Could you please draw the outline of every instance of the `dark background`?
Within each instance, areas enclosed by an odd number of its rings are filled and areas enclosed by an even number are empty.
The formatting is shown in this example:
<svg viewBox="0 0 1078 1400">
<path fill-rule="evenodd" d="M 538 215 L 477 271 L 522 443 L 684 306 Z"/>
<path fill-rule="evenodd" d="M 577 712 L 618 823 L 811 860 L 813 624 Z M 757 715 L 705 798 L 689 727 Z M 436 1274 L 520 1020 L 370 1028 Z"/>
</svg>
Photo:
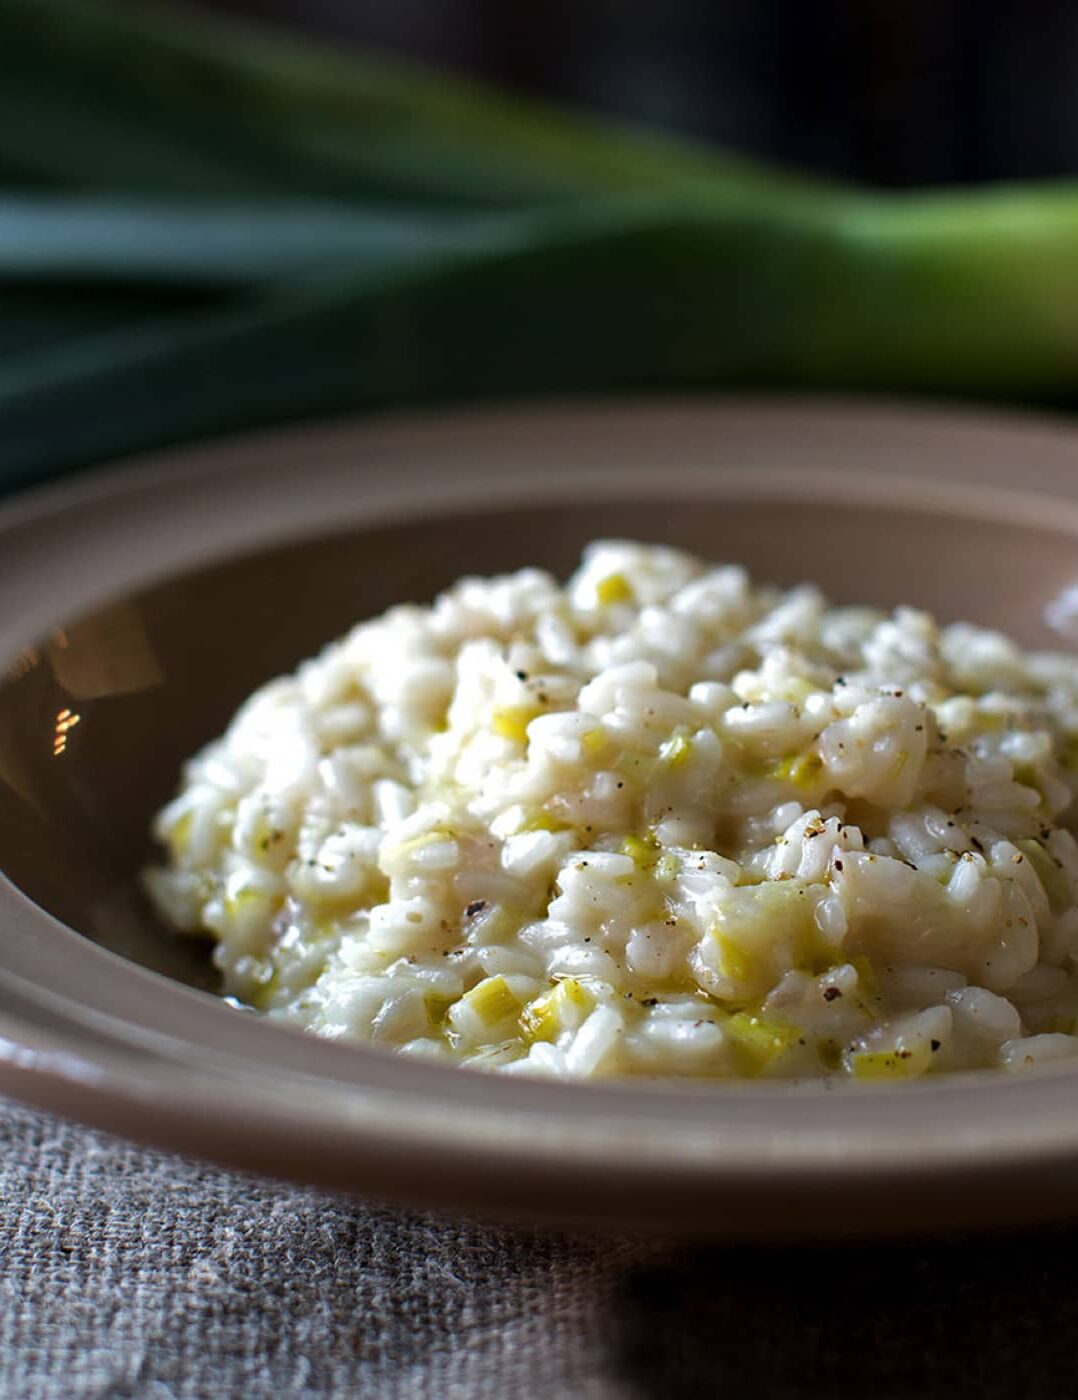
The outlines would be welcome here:
<svg viewBox="0 0 1078 1400">
<path fill-rule="evenodd" d="M 551 0 L 547 4 L 526 0 L 196 0 L 201 6 L 392 51 L 448 67 L 524 92 L 653 123 L 772 159 L 885 185 L 1037 177 L 1078 172 L 1078 4 L 1073 0 L 803 0 Z"/>
</svg>

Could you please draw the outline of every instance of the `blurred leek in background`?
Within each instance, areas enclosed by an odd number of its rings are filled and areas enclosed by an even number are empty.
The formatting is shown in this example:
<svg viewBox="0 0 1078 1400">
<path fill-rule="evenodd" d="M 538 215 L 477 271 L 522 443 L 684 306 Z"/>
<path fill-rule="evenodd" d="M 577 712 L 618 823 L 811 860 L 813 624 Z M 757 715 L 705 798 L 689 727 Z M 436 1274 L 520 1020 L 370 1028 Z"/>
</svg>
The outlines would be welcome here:
<svg viewBox="0 0 1078 1400">
<path fill-rule="evenodd" d="M 0 484 L 11 487 L 110 456 L 255 424 L 367 407 L 565 392 L 759 386 L 892 390 L 1072 402 L 1078 392 L 1078 186 L 1067 182 L 925 194 L 878 193 L 801 176 L 582 116 L 561 115 L 377 57 L 342 56 L 163 8 L 146 11 L 119 0 L 5 0 L 0 7 Z"/>
</svg>

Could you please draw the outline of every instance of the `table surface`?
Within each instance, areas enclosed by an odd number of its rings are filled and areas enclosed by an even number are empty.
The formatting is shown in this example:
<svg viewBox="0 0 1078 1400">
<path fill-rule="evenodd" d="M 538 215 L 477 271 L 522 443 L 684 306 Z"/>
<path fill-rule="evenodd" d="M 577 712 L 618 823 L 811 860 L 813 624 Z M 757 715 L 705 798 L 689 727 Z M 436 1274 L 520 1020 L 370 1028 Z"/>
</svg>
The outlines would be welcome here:
<svg viewBox="0 0 1078 1400">
<path fill-rule="evenodd" d="M 9 1104 L 0 1104 L 0 1395 L 40 1400 L 115 1397 L 478 1397 L 754 1397 L 1056 1397 L 1075 1393 L 1073 1353 L 1078 1297 L 1073 1281 L 1078 1231 L 886 1246 L 781 1249 L 546 1235 L 391 1209 L 247 1177 L 138 1148 Z"/>
</svg>

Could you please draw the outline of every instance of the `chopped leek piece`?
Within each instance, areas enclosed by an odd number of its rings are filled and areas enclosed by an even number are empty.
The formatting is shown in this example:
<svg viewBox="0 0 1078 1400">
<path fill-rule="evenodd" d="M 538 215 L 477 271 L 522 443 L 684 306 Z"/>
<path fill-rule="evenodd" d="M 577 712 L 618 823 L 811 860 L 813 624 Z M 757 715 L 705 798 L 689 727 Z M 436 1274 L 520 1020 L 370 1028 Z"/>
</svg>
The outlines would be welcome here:
<svg viewBox="0 0 1078 1400">
<path fill-rule="evenodd" d="M 593 757 L 602 752 L 608 746 L 609 738 L 604 729 L 600 727 L 590 731 L 583 736 L 580 742 L 582 749 L 585 754 Z"/>
<path fill-rule="evenodd" d="M 254 987 L 248 994 L 247 1000 L 251 1006 L 260 1011 L 268 1010 L 271 1006 L 273 997 L 280 988 L 280 973 L 275 968 L 268 976 L 259 979 Z"/>
<path fill-rule="evenodd" d="M 600 580 L 596 586 L 596 599 L 600 606 L 609 606 L 614 604 L 633 601 L 634 595 L 631 585 L 624 575 L 620 573 L 614 573 Z"/>
<path fill-rule="evenodd" d="M 385 859 L 394 862 L 401 858 L 409 856 L 430 845 L 442 842 L 455 841 L 455 834 L 449 829 L 434 828 L 421 833 L 398 844 L 391 847 L 385 848 Z"/>
<path fill-rule="evenodd" d="M 492 714 L 492 728 L 497 736 L 522 744 L 526 743 L 528 723 L 540 712 L 530 707 L 517 706 L 495 708 Z"/>
<path fill-rule="evenodd" d="M 168 848 L 173 860 L 178 860 L 186 851 L 189 845 L 193 822 L 193 812 L 188 811 L 179 818 L 168 833 L 166 839 Z"/>
<path fill-rule="evenodd" d="M 442 1027 L 446 1021 L 448 1012 L 453 1001 L 452 997 L 431 989 L 425 989 L 423 994 L 425 1007 L 428 1018 L 433 1027 Z"/>
<path fill-rule="evenodd" d="M 911 1054 L 904 1055 L 893 1051 L 866 1051 L 853 1053 L 849 1059 L 854 1078 L 869 1080 L 911 1078 L 919 1072 L 920 1065 Z"/>
<path fill-rule="evenodd" d="M 629 856 L 640 868 L 649 869 L 656 865 L 660 857 L 661 849 L 658 843 L 653 837 L 643 838 L 632 834 L 625 836 L 621 844 L 621 853 Z"/>
<path fill-rule="evenodd" d="M 813 786 L 823 769 L 823 761 L 815 751 L 810 750 L 805 753 L 784 759 L 774 766 L 769 775 L 777 780 L 788 781 L 799 788 L 807 788 Z"/>
<path fill-rule="evenodd" d="M 733 1040 L 740 1064 L 741 1071 L 746 1074 L 758 1074 L 775 1059 L 784 1053 L 802 1037 L 797 1028 L 778 1021 L 767 1019 L 743 1011 L 735 1014 L 723 1024 L 723 1030 Z"/>
<path fill-rule="evenodd" d="M 722 957 L 724 974 L 744 983 L 737 991 L 747 999 L 764 995 L 774 982 L 774 968 L 815 964 L 821 957 L 821 936 L 813 917 L 821 887 L 795 879 L 737 885 L 725 894 L 709 931 Z M 726 955 L 727 943 L 738 950 L 742 959 L 730 961 Z"/>
<path fill-rule="evenodd" d="M 559 832 L 569 829 L 568 824 L 543 808 L 537 808 L 526 814 L 517 828 L 515 834 L 522 834 L 536 831 Z"/>
<path fill-rule="evenodd" d="M 719 949 L 721 960 L 721 970 L 723 975 L 739 982 L 745 981 L 752 975 L 752 960 L 739 945 L 716 928 L 712 934 Z"/>
<path fill-rule="evenodd" d="M 251 886 L 245 886 L 226 894 L 223 901 L 226 914 L 233 917 L 252 911 L 260 902 L 268 908 L 271 903 L 271 897 L 262 889 Z"/>
<path fill-rule="evenodd" d="M 519 1014 L 520 1003 L 503 975 L 498 974 L 484 979 L 464 995 L 462 999 L 481 1021 L 489 1027 Z"/>
<path fill-rule="evenodd" d="M 594 998 L 577 978 L 565 977 L 550 990 L 528 1004 L 520 1015 L 520 1024 L 526 1042 L 553 1041 L 564 1031 L 577 1029 L 595 1005 Z"/>
<path fill-rule="evenodd" d="M 790 677 L 781 687 L 779 697 L 791 704 L 797 705 L 803 702 L 817 687 L 804 678 L 796 677 Z"/>
<path fill-rule="evenodd" d="M 680 729 L 675 731 L 661 746 L 659 752 L 659 760 L 662 765 L 671 770 L 676 770 L 683 767 L 690 759 L 692 751 L 692 740 L 687 731 Z"/>
<path fill-rule="evenodd" d="M 654 866 L 654 878 L 659 881 L 668 882 L 676 879 L 680 871 L 680 863 L 676 855 L 669 851 L 664 851 Z"/>
</svg>

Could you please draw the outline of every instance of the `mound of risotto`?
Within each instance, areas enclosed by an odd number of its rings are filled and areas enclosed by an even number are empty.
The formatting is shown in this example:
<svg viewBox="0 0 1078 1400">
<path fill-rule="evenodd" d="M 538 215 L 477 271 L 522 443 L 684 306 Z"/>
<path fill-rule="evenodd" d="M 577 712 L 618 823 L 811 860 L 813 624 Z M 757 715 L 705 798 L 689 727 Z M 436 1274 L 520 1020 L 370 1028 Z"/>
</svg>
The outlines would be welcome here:
<svg viewBox="0 0 1078 1400">
<path fill-rule="evenodd" d="M 885 1081 L 978 1067 L 1018 1068 L 1078 1053 L 1078 848 L 1061 821 L 1073 804 L 1078 743 L 1078 659 L 1022 652 L 1004 636 L 966 625 L 940 626 L 922 611 L 830 607 L 815 587 L 756 588 L 740 567 L 715 567 L 668 548 L 605 541 L 591 546 L 567 585 L 533 568 L 495 579 L 466 578 L 428 606 L 398 606 L 253 695 L 221 737 L 188 764 L 180 794 L 155 821 L 168 863 L 145 874 L 151 897 L 176 928 L 212 937 L 226 993 L 248 1005 L 317 1033 L 503 1072 L 555 1076 L 836 1076 Z"/>
</svg>

